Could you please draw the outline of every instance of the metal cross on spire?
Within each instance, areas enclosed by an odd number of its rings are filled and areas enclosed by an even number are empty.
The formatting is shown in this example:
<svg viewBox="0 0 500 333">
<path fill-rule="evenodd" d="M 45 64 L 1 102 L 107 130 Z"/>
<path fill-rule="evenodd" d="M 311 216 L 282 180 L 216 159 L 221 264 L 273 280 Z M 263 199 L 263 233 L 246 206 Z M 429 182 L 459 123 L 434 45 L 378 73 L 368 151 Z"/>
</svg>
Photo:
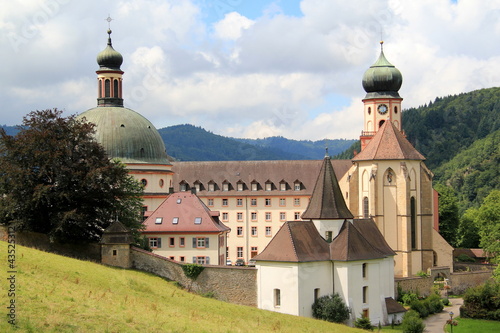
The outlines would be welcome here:
<svg viewBox="0 0 500 333">
<path fill-rule="evenodd" d="M 105 19 L 108 23 L 108 28 L 110 31 L 110 25 L 112 20 L 113 20 L 110 16 L 110 14 L 107 15 L 109 16 Z"/>
</svg>

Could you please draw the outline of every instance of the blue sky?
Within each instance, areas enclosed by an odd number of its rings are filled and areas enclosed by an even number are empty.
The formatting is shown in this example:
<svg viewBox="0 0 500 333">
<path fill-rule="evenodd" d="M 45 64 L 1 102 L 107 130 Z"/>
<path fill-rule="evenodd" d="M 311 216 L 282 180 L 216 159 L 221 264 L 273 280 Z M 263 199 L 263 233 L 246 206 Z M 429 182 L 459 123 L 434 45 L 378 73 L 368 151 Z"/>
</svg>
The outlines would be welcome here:
<svg viewBox="0 0 500 333">
<path fill-rule="evenodd" d="M 383 35 L 385 56 L 403 73 L 403 85 L 400 91 L 404 108 L 422 105 L 437 97 L 496 86 L 500 84 L 500 52 L 497 45 L 500 38 L 500 0 L 427 0 L 415 1 L 393 0 L 275 0 L 87 0 L 25 0 L 21 3 L 3 1 L 0 5 L 0 96 L 2 104 L 0 124 L 17 125 L 29 111 L 56 107 L 68 114 L 80 113 L 96 105 L 96 54 L 106 47 L 107 15 L 112 15 L 113 45 L 124 57 L 124 105 L 144 114 L 157 128 L 189 123 L 226 136 L 255 138 L 279 135 L 294 139 L 357 138 L 362 128 L 362 100 L 365 94 L 361 85 L 362 74 L 378 57 L 381 31 Z"/>
</svg>

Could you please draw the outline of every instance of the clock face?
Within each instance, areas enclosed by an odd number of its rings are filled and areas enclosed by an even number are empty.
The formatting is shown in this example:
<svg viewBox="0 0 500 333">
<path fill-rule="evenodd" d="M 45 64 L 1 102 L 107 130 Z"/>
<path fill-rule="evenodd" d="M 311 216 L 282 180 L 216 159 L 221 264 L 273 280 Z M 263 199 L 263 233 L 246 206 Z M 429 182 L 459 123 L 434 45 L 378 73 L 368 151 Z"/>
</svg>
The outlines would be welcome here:
<svg viewBox="0 0 500 333">
<path fill-rule="evenodd" d="M 388 110 L 388 109 L 387 105 L 383 104 L 380 104 L 378 107 L 378 112 L 382 115 L 386 114 Z"/>
</svg>

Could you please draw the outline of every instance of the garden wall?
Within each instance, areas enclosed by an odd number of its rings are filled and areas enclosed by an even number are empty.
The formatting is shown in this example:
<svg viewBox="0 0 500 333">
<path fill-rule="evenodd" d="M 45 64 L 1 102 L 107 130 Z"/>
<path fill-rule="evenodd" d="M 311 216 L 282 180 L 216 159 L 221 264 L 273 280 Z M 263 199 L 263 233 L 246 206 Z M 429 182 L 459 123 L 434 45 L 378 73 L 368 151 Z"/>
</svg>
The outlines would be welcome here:
<svg viewBox="0 0 500 333">
<path fill-rule="evenodd" d="M 207 265 L 195 281 L 192 281 L 186 277 L 182 269 L 182 264 L 161 256 L 137 248 L 131 247 L 131 255 L 132 267 L 140 270 L 149 272 L 167 279 L 179 282 L 183 286 L 201 294 L 209 293 L 213 293 L 215 298 L 224 301 L 237 304 L 257 307 L 257 270 L 254 268 L 222 266 L 213 266 Z"/>
</svg>

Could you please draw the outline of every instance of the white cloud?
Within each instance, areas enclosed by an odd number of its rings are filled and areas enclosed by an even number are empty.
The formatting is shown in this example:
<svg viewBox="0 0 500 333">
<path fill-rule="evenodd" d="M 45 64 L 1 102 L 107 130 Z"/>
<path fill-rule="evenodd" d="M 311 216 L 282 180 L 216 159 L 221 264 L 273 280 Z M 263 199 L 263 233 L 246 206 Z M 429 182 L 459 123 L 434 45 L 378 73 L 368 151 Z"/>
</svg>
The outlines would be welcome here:
<svg viewBox="0 0 500 333">
<path fill-rule="evenodd" d="M 215 36 L 221 39 L 226 40 L 236 40 L 241 37 L 243 31 L 251 27 L 255 22 L 236 12 L 232 12 L 225 15 L 224 19 L 214 24 L 214 28 Z"/>
<path fill-rule="evenodd" d="M 214 10 L 209 6 L 199 6 L 200 1 L 148 0 L 128 0 L 114 1 L 26 0 L 22 4 L 4 3 L 0 12 L 0 98 L 3 102 L 2 123 L 17 124 L 30 110 L 54 107 L 66 109 L 67 113 L 81 112 L 96 105 L 95 56 L 106 46 L 107 14 L 112 14 L 113 47 L 123 54 L 125 104 L 149 118 L 158 128 L 183 123 L 191 123 L 223 135 L 255 137 L 278 135 L 296 139 L 357 138 L 362 128 L 362 74 L 378 57 L 381 33 L 385 42 L 384 49 L 387 59 L 402 71 L 404 80 L 400 92 L 404 108 L 422 105 L 440 96 L 500 85 L 500 52 L 495 41 L 500 40 L 500 1 L 446 0 L 405 1 L 401 0 L 348 1 L 338 0 L 304 0 L 300 2 L 302 16 L 285 16 L 287 2 L 276 3 L 270 0 L 261 15 L 247 15 L 244 6 L 232 6 L 216 23 L 206 23 L 207 10 Z"/>
</svg>

